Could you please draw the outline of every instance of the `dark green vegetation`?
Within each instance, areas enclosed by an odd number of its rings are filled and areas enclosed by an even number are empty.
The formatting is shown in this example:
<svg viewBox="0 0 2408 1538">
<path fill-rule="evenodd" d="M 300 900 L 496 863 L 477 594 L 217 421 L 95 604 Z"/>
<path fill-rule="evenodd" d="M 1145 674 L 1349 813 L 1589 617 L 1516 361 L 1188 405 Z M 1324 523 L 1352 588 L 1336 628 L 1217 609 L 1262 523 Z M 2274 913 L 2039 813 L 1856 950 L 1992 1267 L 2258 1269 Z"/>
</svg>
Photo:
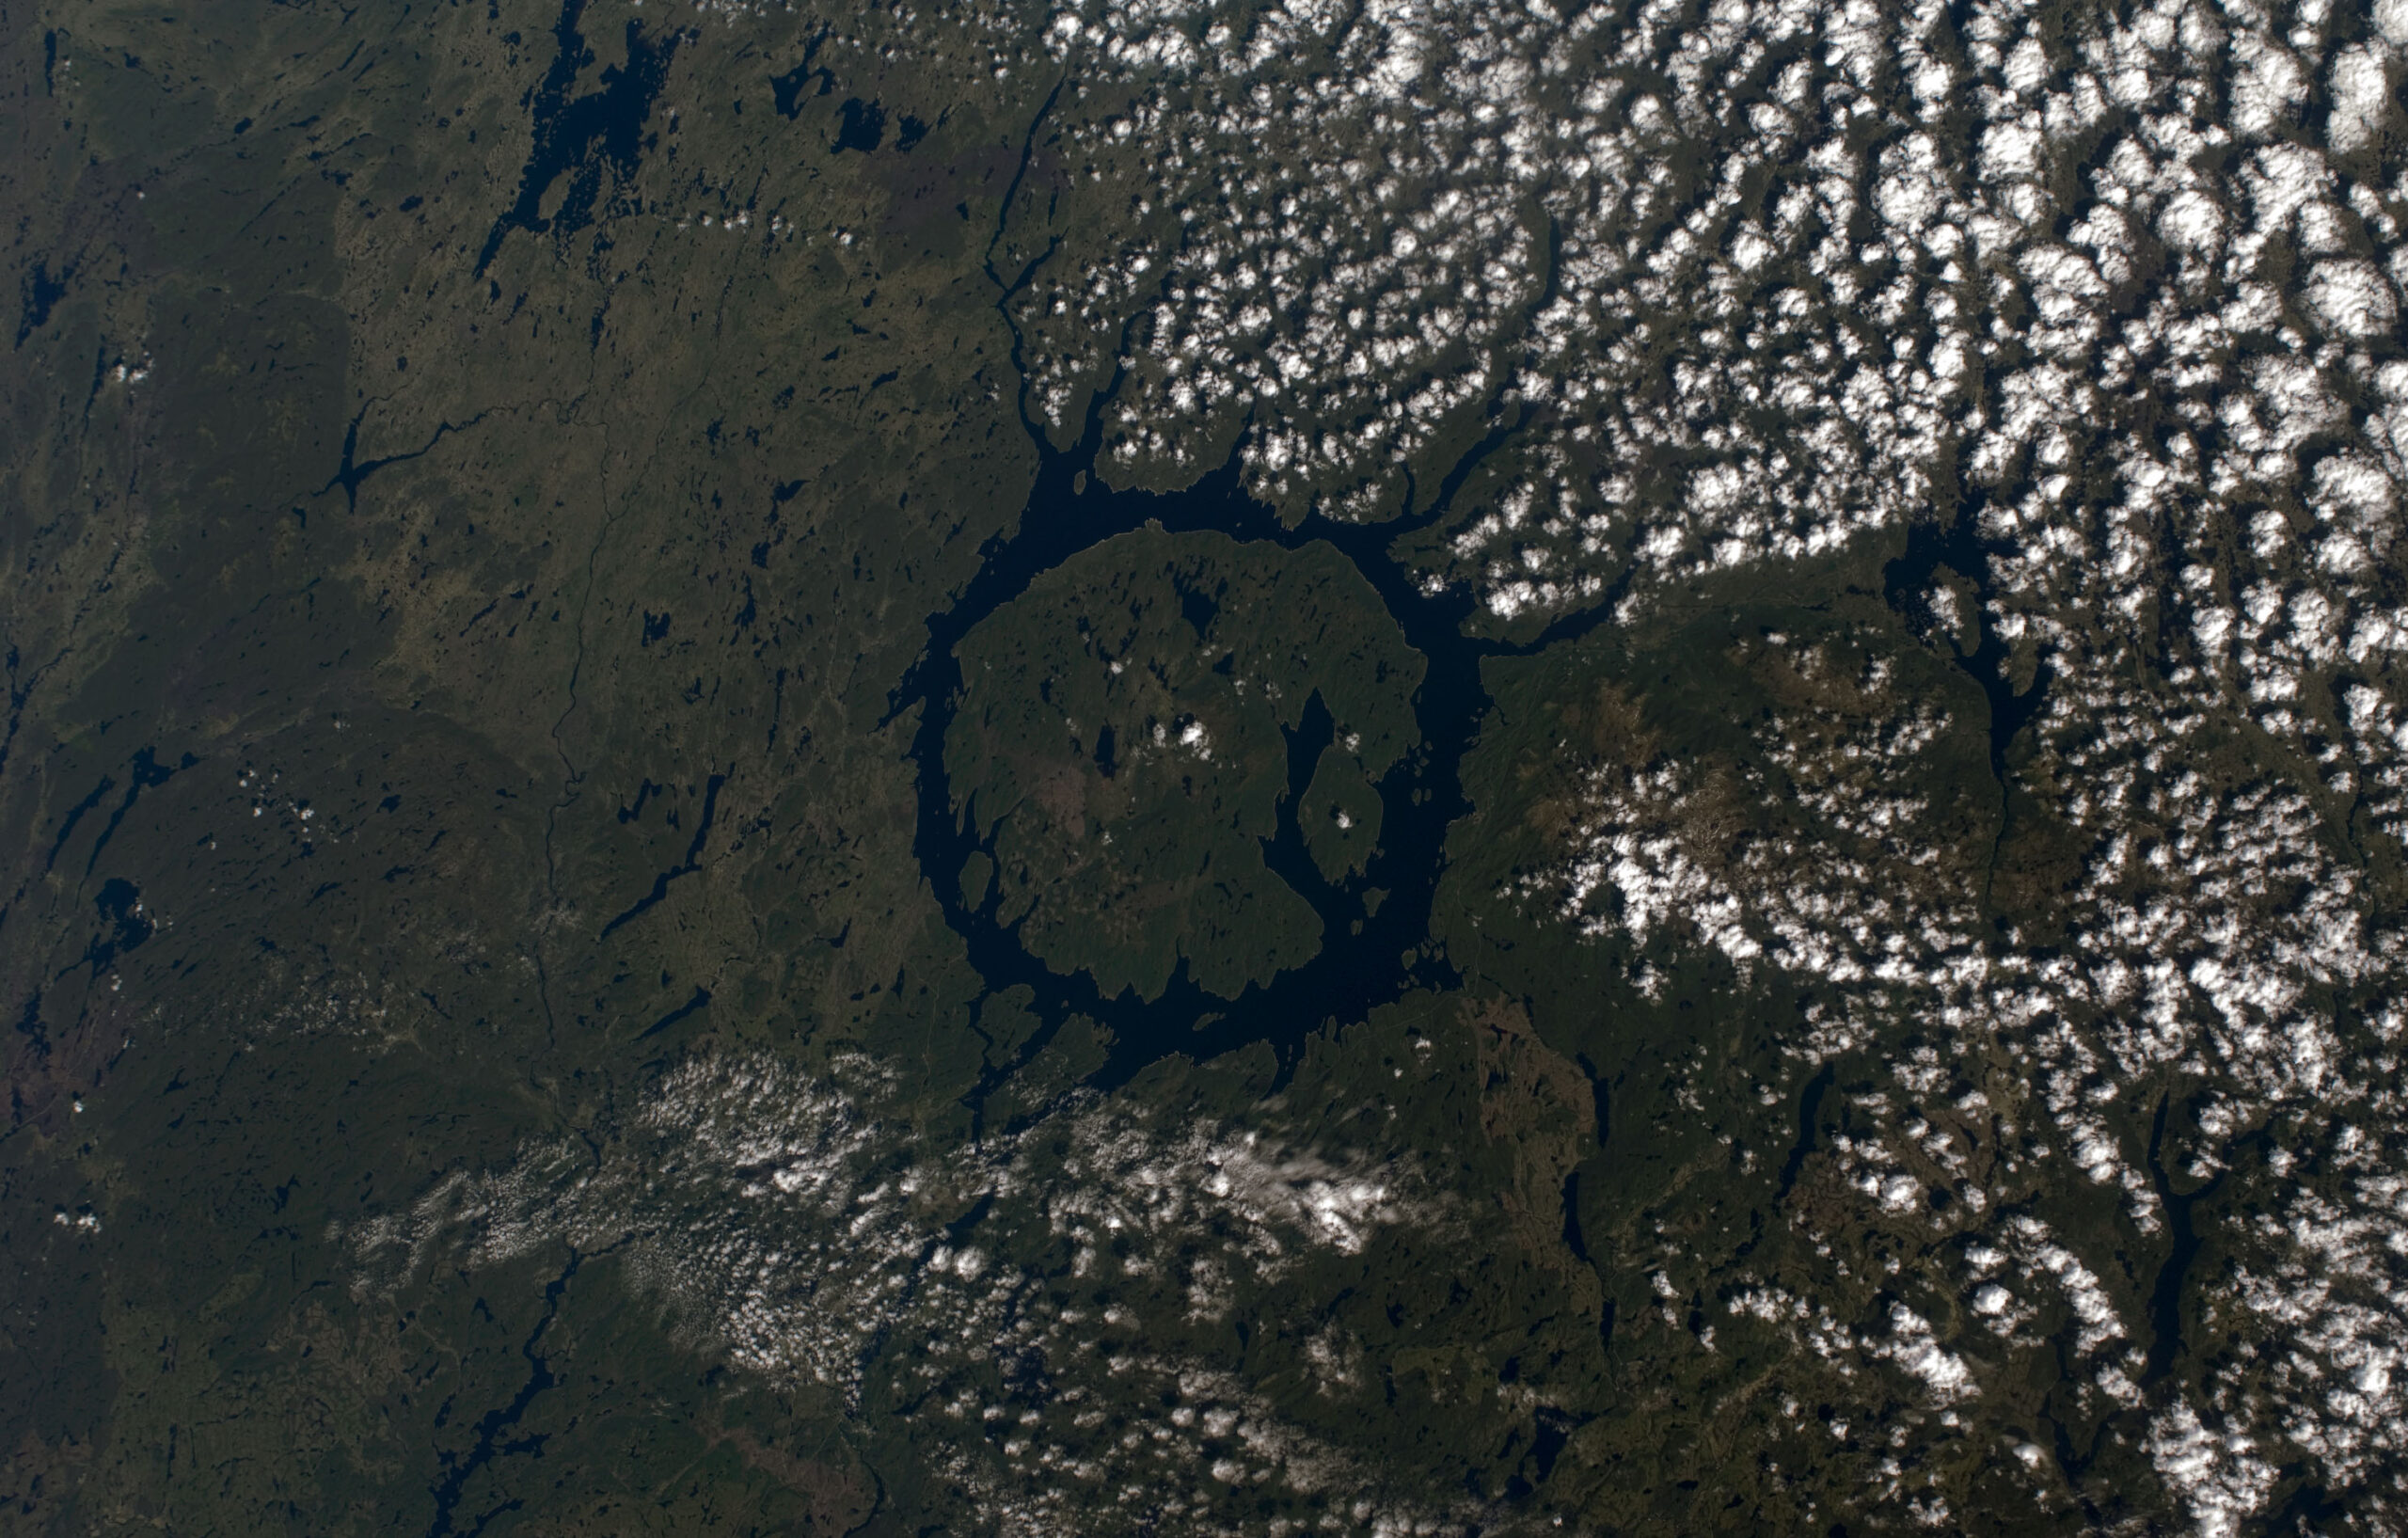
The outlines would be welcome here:
<svg viewBox="0 0 2408 1538">
<path fill-rule="evenodd" d="M 885 20 L 610 5 L 0 5 L 1 188 L 22 309 L 1 381 L 0 1004 L 9 1094 L 0 1180 L 0 1532 L 971 1533 L 1025 1519 L 1116 1531 L 1104 1486 L 1046 1484 L 1006 1451 L 1004 1413 L 1088 1404 L 1069 1453 L 1092 1463 L 1211 1392 L 1354 1470 L 1310 1489 L 1208 1473 L 1260 1449 L 1204 1409 L 1191 1522 L 1313 1524 L 1376 1497 L 1459 1530 L 1553 1523 L 1622 1532 L 1822 1531 L 1905 1476 L 1982 1531 L 2171 1521 L 2111 1403 L 2000 1351 L 1978 1437 L 1941 1408 L 1733 1305 L 1743 1285 L 1811 1276 L 1824 1321 L 1960 1307 L 1947 1192 L 2036 1187 L 1988 1115 L 1963 1114 L 1975 1175 L 1916 1167 L 1934 1196 L 1885 1227 L 1846 1216 L 1831 1148 L 1889 1114 L 1868 1058 L 1802 1064 L 1796 1033 L 1847 1001 L 1706 946 L 1578 930 L 1545 881 L 1600 778 L 1684 765 L 1684 837 L 1727 864 L 1796 832 L 1751 798 L 1831 792 L 1850 735 L 1909 698 L 1935 708 L 1919 794 L 1928 864 L 1865 832 L 1850 856 L 1994 928 L 2042 923 L 2074 855 L 2004 773 L 2017 748 L 1962 653 L 1892 589 L 1907 536 L 1672 593 L 1643 620 L 1496 653 L 1430 917 L 1380 1007 L 1196 1063 L 1167 1046 L 1099 1098 L 1082 1089 L 1124 1043 L 1085 1015 L 1039 1021 L 1023 991 L 989 989 L 945 904 L 977 909 L 1046 965 L 1142 1004 L 1183 978 L 1225 1005 L 1307 965 L 1331 939 L 1291 854 L 1370 919 L 1380 841 L 1420 782 L 1415 694 L 1435 674 L 1367 575 L 1334 545 L 1138 529 L 1080 549 L 967 633 L 943 758 L 958 822 L 992 852 L 926 869 L 909 678 L 940 615 L 1014 534 L 1053 440 L 1028 427 L 1004 289 L 1047 249 L 1067 169 L 1042 131 L 1056 79 L 990 56 L 1026 19 L 962 11 L 953 54 L 900 46 Z M 746 1355 L 749 1324 L 695 1278 L 745 1210 L 649 1172 L 721 1156 L 744 1200 L 797 1174 L 786 1147 L 682 1143 L 653 1118 L 670 1075 L 757 1053 L 810 1082 L 863 1074 L 862 1182 L 910 1196 L 903 1276 L 944 1245 L 1027 1280 L 1010 1321 L 1140 1319 L 1148 1359 L 1109 1371 L 996 1327 L 936 1368 L 905 1312 L 864 1311 L 847 1380 Z M 1416 1214 L 1259 1258 L 1213 1215 L 1151 1252 L 1078 1229 L 1081 1181 L 1145 1183 L 1072 1135 L 1083 1117 L 1292 1144 L 1294 1186 L 1382 1171 Z M 2068 1197 L 2124 1263 L 2099 1279 L 2159 1372 L 2178 1372 L 2183 1232 L 2136 1233 L 2112 1189 Z M 1963 1058 L 1933 1068 L 1943 1098 L 2020 1119 L 2032 1092 L 2018 1063 Z M 1417 484 L 1480 502 L 1458 421 Z M 493 1180 L 452 1227 L 409 1226 L 452 1177 Z M 2050 1498 L 2002 1473 L 2018 1444 L 2048 1449 Z M 841 1311 L 800 1286 L 752 1300 L 770 1317 Z M 583 1177 L 626 1207 L 560 1218 Z M 2033 1331 L 2061 1344 L 2075 1327 L 2048 1295 Z M 359 1236 L 408 1231 L 406 1264 Z"/>
<path fill-rule="evenodd" d="M 233 6 L 8 8 L 4 21 L 10 260 L 50 275 L 7 369 L 5 919 L 10 1097 L 0 1430 L 11 1529 L 468 1532 L 509 1500 L 525 1530 L 843 1530 L 877 1501 L 833 1424 L 784 1418 L 623 1300 L 597 1259 L 546 1298 L 567 1255 L 363 1305 L 328 1224 L 408 1201 L 436 1170 L 500 1162 L 528 1132 L 602 1123 L 654 1063 L 700 1042 L 909 1040 L 936 1125 L 978 1062 L 959 974 L 920 900 L 895 733 L 873 729 L 923 613 L 1012 515 L 1031 452 L 1012 415 L 1007 340 L 963 230 L 991 227 L 1028 108 L 1012 94 L 963 100 L 958 81 L 861 78 L 781 118 L 765 59 L 694 19 L 663 27 L 552 8 Z M 914 161 L 830 152 L 840 103 L 856 90 L 953 117 Z M 586 104 L 629 79 L 631 44 L 686 84 L 631 106 L 640 134 L 612 141 Z M 879 266 L 826 232 L 830 223 L 884 232 Z M 809 208 L 812 238 L 775 241 L 765 226 Z M 98 1232 L 55 1224 L 54 1210 L 100 1213 Z M 507 1417 L 535 1369 L 558 1380 Z"/>
<path fill-rule="evenodd" d="M 1075 559 L 972 633 L 961 651 L 969 705 L 954 725 L 947 762 L 957 798 L 983 830 L 1010 824 L 993 842 L 1004 869 L 998 918 L 1019 924 L 1022 943 L 1058 971 L 1089 970 L 1105 991 L 1158 996 L 1179 958 L 1203 988 L 1228 998 L 1308 959 L 1319 947 L 1320 918 L 1263 861 L 1293 773 L 1288 746 L 1315 707 L 1329 718 L 1321 757 L 1302 766 L 1308 786 L 1295 812 L 1324 879 L 1359 869 L 1377 836 L 1379 801 L 1373 787 L 1415 738 L 1408 702 L 1423 673 L 1371 591 L 1332 547 L 1238 545 L 1222 536 L 1137 534 L 1106 542 Z M 965 874 L 965 894 L 987 879 L 984 866 Z"/>
</svg>

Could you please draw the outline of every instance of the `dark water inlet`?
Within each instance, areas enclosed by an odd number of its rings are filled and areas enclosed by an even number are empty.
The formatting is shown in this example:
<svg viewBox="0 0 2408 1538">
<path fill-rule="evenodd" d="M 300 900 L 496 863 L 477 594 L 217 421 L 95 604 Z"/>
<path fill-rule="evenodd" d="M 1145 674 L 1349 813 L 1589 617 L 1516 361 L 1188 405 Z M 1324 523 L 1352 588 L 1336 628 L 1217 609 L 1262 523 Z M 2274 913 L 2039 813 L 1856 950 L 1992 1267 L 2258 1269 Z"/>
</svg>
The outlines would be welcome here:
<svg viewBox="0 0 2408 1538">
<path fill-rule="evenodd" d="M 1906 551 L 1884 569 L 1886 596 L 1893 610 L 1910 619 L 1925 611 L 1938 571 L 1943 565 L 1975 585 L 1980 609 L 1963 620 L 1973 627 L 1978 640 L 1970 653 L 1957 644 L 1958 663 L 1982 690 L 1990 712 L 1989 739 L 1991 767 L 2003 788 L 2008 783 L 2007 752 L 2017 735 L 2035 718 L 2045 700 L 2050 670 L 2043 659 L 2029 686 L 2018 692 L 2006 677 L 2009 646 L 1985 620 L 1985 610 L 1995 591 L 1989 563 L 1978 535 L 1979 503 L 1970 499 L 1959 507 L 1954 524 L 1921 523 L 1909 528 Z"/>
<path fill-rule="evenodd" d="M 646 125 L 680 36 L 673 30 L 647 36 L 638 21 L 625 22 L 625 65 L 605 66 L 594 89 L 578 97 L 569 94 L 583 69 L 595 57 L 580 27 L 586 0 L 563 0 L 554 29 L 556 56 L 530 98 L 533 140 L 514 201 L 489 230 L 473 270 L 483 276 L 510 231 L 567 233 L 593 223 L 603 196 L 606 168 L 622 183 L 632 179 L 646 145 Z M 564 177 L 570 186 L 551 215 L 540 213 L 547 193 Z"/>
<path fill-rule="evenodd" d="M 447 1538 L 457 1530 L 457 1507 L 469 1479 L 499 1455 L 541 1451 L 544 1435 L 512 1442 L 500 1441 L 502 1432 L 519 1421 L 535 1397 L 558 1383 L 546 1359 L 535 1347 L 556 1320 L 562 1293 L 581 1264 L 582 1257 L 573 1248 L 562 1273 L 545 1286 L 545 1310 L 520 1349 L 530 1367 L 530 1375 L 509 1404 L 489 1412 L 478 1421 L 476 1443 L 466 1456 L 457 1458 L 443 1453 L 444 1475 L 433 1489 L 436 1511 L 426 1538 Z M 494 1516 L 520 1508 L 521 1502 L 513 1498 L 479 1518 L 470 1532 L 482 1531 Z"/>
<path fill-rule="evenodd" d="M 2162 1093 L 2154 1118 L 2146 1162 L 2165 1214 L 2170 1248 L 2154 1279 L 2150 1300 L 2151 1337 L 2143 1377 L 2144 1387 L 2153 1387 L 2169 1375 L 2185 1353 L 2180 1310 L 2189 1271 L 2203 1245 L 2195 1229 L 2194 1207 L 2199 1198 L 2213 1192 L 2222 1182 L 2221 1172 L 2199 1189 L 2185 1193 L 2176 1189 L 2163 1165 L 2163 1143 L 2170 1105 L 2170 1094 Z"/>
<path fill-rule="evenodd" d="M 1827 1063 L 1801 1088 L 1798 1105 L 1797 1136 L 1782 1165 L 1775 1206 L 1785 1200 L 1802 1171 L 1805 1160 L 1813 1152 L 1816 1139 L 1821 1103 L 1834 1082 L 1835 1071 L 1832 1064 Z"/>
</svg>

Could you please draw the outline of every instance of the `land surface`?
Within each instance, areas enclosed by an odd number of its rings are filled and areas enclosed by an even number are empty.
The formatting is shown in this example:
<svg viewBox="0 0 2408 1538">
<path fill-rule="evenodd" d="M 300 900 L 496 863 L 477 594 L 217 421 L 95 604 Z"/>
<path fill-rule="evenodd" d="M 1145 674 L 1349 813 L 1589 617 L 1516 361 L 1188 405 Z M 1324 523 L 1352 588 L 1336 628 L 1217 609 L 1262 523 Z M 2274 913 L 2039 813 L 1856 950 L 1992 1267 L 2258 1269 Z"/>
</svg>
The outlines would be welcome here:
<svg viewBox="0 0 2408 1538">
<path fill-rule="evenodd" d="M 228 1533 L 2396 1532 L 2408 1518 L 2408 1126 L 2398 1055 L 2408 1021 L 2408 593 L 2394 542 L 2407 473 L 2408 7 L 2295 5 L 1226 5 L 308 4 L 0 0 L 0 205 L 20 302 L 0 392 L 0 1531 Z"/>
</svg>

